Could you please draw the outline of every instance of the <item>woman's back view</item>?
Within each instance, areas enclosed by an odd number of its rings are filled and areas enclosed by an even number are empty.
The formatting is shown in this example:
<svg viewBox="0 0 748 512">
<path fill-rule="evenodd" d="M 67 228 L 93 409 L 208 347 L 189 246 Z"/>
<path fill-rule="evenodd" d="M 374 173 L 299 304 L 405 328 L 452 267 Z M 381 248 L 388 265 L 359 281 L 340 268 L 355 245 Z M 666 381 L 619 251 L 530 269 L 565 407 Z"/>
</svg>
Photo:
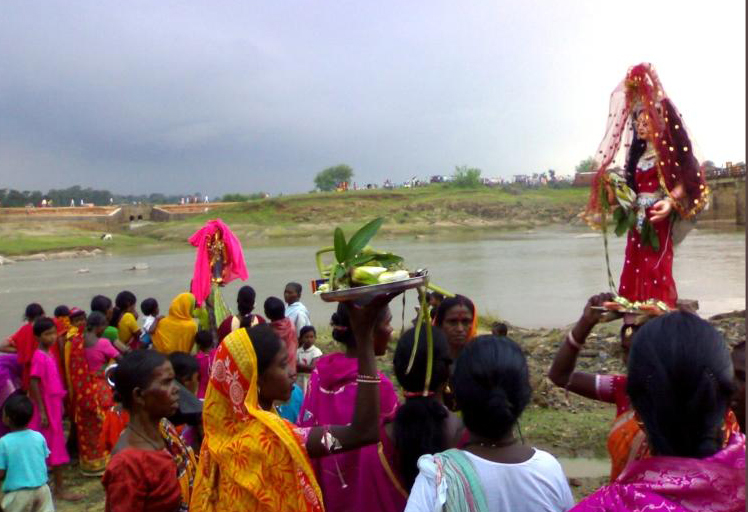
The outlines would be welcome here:
<svg viewBox="0 0 748 512">
<path fill-rule="evenodd" d="M 561 466 L 550 453 L 522 445 L 513 435 L 513 430 L 520 415 L 529 402 L 531 393 L 527 364 L 519 346 L 506 337 L 480 336 L 466 346 L 457 361 L 453 378 L 455 397 L 471 439 L 463 450 L 453 449 L 433 456 L 425 455 L 419 461 L 420 472 L 411 491 L 406 511 L 530 511 L 564 511 L 573 507 L 573 498 Z"/>
</svg>

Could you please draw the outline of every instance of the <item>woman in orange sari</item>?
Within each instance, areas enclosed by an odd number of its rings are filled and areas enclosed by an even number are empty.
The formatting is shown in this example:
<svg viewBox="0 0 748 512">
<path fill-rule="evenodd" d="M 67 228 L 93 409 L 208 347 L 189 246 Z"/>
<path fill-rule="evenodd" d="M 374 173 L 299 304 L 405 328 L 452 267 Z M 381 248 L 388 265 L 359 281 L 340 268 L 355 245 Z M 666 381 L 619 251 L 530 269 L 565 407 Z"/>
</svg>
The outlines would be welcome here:
<svg viewBox="0 0 748 512">
<path fill-rule="evenodd" d="M 73 407 L 73 419 L 76 425 L 79 454 L 79 465 L 81 473 L 87 476 L 102 476 L 108 460 L 108 453 L 101 439 L 102 426 L 106 412 L 113 404 L 113 393 L 104 376 L 105 363 L 110 359 L 119 357 L 119 353 L 107 339 L 101 337 L 106 325 L 106 319 L 102 314 L 94 312 L 88 318 L 85 332 L 70 339 L 69 375 L 72 387 Z"/>
<path fill-rule="evenodd" d="M 237 329 L 224 339 L 217 351 L 206 396 L 203 416 L 205 435 L 189 510 L 196 512 L 262 511 L 319 512 L 324 510 L 322 495 L 309 459 L 357 448 L 378 441 L 379 390 L 375 354 L 385 352 L 388 340 L 374 335 L 375 321 L 391 298 L 387 296 L 364 308 L 351 307 L 351 321 L 358 343 L 359 383 L 352 423 L 345 426 L 320 426 L 301 429 L 283 419 L 275 412 L 274 402 L 288 401 L 295 378 L 295 370 L 288 362 L 285 346 L 268 325 Z"/>
<path fill-rule="evenodd" d="M 611 481 L 615 480 L 630 461 L 644 457 L 648 451 L 646 437 L 635 418 L 626 393 L 627 375 L 594 374 L 574 371 L 578 355 L 586 339 L 596 324 L 600 322 L 602 312 L 599 308 L 603 303 L 614 299 L 611 293 L 602 293 L 589 298 L 582 315 L 559 348 L 548 374 L 549 379 L 558 386 L 584 397 L 616 405 L 616 417 L 609 433 L 607 446 L 611 461 Z M 621 332 L 621 345 L 625 362 L 627 358 L 634 333 L 643 322 L 626 317 Z"/>
</svg>

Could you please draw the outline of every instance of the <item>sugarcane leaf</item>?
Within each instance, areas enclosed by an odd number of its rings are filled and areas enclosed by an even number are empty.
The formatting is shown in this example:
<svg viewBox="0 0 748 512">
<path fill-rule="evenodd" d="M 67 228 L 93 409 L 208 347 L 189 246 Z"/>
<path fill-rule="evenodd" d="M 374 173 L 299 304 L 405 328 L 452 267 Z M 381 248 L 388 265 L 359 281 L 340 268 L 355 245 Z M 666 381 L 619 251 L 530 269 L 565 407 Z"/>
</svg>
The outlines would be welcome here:
<svg viewBox="0 0 748 512">
<path fill-rule="evenodd" d="M 377 258 L 377 254 L 360 254 L 352 258 L 348 263 L 352 266 L 359 266 L 367 264 L 373 262 Z"/>
<path fill-rule="evenodd" d="M 334 232 L 334 250 L 336 259 L 338 263 L 343 263 L 346 259 L 347 244 L 346 243 L 345 236 L 341 228 L 337 227 Z"/>
<path fill-rule="evenodd" d="M 636 214 L 634 210 L 630 210 L 627 217 L 628 225 L 629 229 L 635 226 L 637 219 L 637 218 Z"/>
<path fill-rule="evenodd" d="M 402 257 L 392 254 L 380 254 L 376 256 L 376 260 L 379 262 L 380 266 L 388 268 L 401 264 L 404 261 Z"/>
<path fill-rule="evenodd" d="M 347 246 L 344 259 L 347 260 L 351 259 L 359 253 L 370 241 L 380 228 L 384 221 L 384 218 L 379 217 L 368 223 L 356 232 L 351 238 Z"/>
<path fill-rule="evenodd" d="M 623 214 L 621 208 L 615 210 L 614 217 L 616 223 L 615 232 L 616 236 L 621 236 L 626 233 L 629 228 L 628 222 L 628 218 Z"/>
<path fill-rule="evenodd" d="M 414 343 L 406 370 L 406 374 L 409 374 L 411 370 L 414 363 L 418 347 L 419 338 L 421 327 L 425 319 L 424 312 L 424 307 L 419 308 L 417 319 L 415 325 L 415 332 Z"/>
<path fill-rule="evenodd" d="M 616 222 L 616 223 L 620 223 L 622 219 L 625 215 L 624 209 L 619 207 L 615 209 L 613 213 L 613 217 Z"/>
<path fill-rule="evenodd" d="M 336 279 L 342 279 L 345 275 L 345 269 L 342 265 L 338 264 L 337 266 L 336 264 L 334 271 L 334 275 Z"/>
<path fill-rule="evenodd" d="M 655 251 L 659 251 L 660 247 L 660 244 L 659 237 L 656 230 L 651 225 L 650 230 L 650 244 Z"/>
</svg>

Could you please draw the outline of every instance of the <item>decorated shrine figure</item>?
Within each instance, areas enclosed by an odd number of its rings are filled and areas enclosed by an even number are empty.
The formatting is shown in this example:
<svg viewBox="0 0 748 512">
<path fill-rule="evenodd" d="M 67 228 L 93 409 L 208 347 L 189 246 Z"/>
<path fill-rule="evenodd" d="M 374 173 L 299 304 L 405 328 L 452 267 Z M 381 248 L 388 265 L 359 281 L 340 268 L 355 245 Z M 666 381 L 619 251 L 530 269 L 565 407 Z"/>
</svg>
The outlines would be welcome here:
<svg viewBox="0 0 748 512">
<path fill-rule="evenodd" d="M 612 93 L 606 133 L 595 157 L 598 166 L 585 215 L 590 225 L 606 232 L 606 222 L 612 214 L 618 236 L 628 232 L 624 262 L 616 302 L 624 309 L 665 310 L 675 308 L 678 295 L 672 272 L 674 245 L 680 242 L 693 224 L 695 217 L 706 205 L 709 192 L 694 152 L 689 134 L 681 116 L 665 92 L 651 64 L 640 64 L 629 69 L 625 78 Z M 623 142 L 626 157 L 622 173 L 611 168 Z"/>
<path fill-rule="evenodd" d="M 195 265 L 191 289 L 199 307 L 212 293 L 217 293 L 217 287 L 222 286 L 237 278 L 245 281 L 248 276 L 244 260 L 242 248 L 239 241 L 226 224 L 219 219 L 208 221 L 205 226 L 192 235 L 189 240 L 191 244 L 197 248 Z"/>
</svg>

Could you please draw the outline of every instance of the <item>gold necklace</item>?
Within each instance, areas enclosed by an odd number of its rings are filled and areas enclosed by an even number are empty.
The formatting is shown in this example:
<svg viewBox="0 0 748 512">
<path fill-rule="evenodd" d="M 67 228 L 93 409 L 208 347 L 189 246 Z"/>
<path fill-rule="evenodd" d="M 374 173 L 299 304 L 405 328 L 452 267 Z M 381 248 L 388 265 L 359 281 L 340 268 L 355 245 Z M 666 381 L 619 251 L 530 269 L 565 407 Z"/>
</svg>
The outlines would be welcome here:
<svg viewBox="0 0 748 512">
<path fill-rule="evenodd" d="M 149 438 L 136 430 L 128 423 L 127 428 L 130 430 L 139 437 L 146 441 L 147 442 L 157 451 L 159 451 L 163 449 L 163 447 L 160 447 Z"/>
</svg>

